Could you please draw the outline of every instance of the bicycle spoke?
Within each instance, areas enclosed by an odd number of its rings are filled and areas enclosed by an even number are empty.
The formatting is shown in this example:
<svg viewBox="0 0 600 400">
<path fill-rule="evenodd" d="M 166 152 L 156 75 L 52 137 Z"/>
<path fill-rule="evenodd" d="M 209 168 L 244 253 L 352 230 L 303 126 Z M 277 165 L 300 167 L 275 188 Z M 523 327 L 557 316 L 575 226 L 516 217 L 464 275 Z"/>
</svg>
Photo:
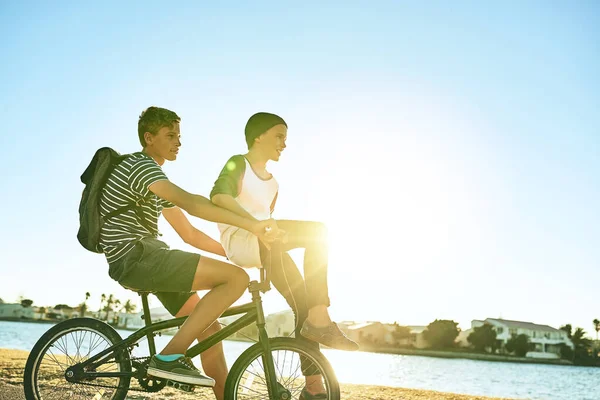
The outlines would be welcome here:
<svg viewBox="0 0 600 400">
<path fill-rule="evenodd" d="M 43 400 L 54 399 L 101 399 L 112 398 L 120 382 L 120 378 L 102 377 L 88 379 L 80 383 L 66 381 L 64 374 L 67 368 L 88 359 L 93 355 L 111 346 L 111 342 L 96 331 L 82 328 L 68 332 L 56 339 L 46 350 L 39 362 L 37 372 L 37 389 Z M 100 372 L 119 372 L 119 365 L 114 356 L 109 356 L 101 364 L 90 370 Z M 93 385 L 108 386 L 107 388 Z"/>
<path fill-rule="evenodd" d="M 339 400 L 339 387 L 327 361 L 320 352 L 311 350 L 295 344 L 293 340 L 288 340 L 276 338 L 271 345 L 271 358 L 273 362 L 275 377 L 279 389 L 284 388 L 290 393 L 290 399 L 298 399 L 306 383 L 306 379 L 303 372 L 310 368 L 310 373 L 320 379 L 328 396 L 335 400 Z M 247 358 L 247 363 L 242 364 L 241 368 L 234 373 L 239 374 L 235 384 L 233 393 L 236 399 L 240 400 L 263 399 L 267 400 L 269 397 L 268 393 L 269 389 L 265 372 L 265 362 L 263 362 L 265 356 L 260 347 L 257 346 L 253 353 L 247 354 L 252 358 Z"/>
</svg>

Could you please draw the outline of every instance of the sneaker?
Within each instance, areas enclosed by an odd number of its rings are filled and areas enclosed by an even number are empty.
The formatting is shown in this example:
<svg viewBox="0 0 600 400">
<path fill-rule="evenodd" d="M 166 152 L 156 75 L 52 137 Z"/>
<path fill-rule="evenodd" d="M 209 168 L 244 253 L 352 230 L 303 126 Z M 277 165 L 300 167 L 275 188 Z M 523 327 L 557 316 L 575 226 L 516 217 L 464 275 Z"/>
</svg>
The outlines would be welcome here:
<svg viewBox="0 0 600 400">
<path fill-rule="evenodd" d="M 327 400 L 328 398 L 327 394 L 325 393 L 311 394 L 307 391 L 306 387 L 304 387 L 301 392 L 300 397 L 299 395 L 299 400 Z"/>
<path fill-rule="evenodd" d="M 328 347 L 341 350 L 355 351 L 359 348 L 358 344 L 347 337 L 344 334 L 334 322 L 325 327 L 319 328 L 314 326 L 305 320 L 300 332 L 302 336 L 306 338 L 322 344 Z"/>
<path fill-rule="evenodd" d="M 192 385 L 214 387 L 215 382 L 212 378 L 202 375 L 194 365 L 191 358 L 180 355 L 163 356 L 160 360 L 155 354 L 150 360 L 147 371 L 149 375 L 170 380 L 181 383 L 186 383 Z"/>
</svg>

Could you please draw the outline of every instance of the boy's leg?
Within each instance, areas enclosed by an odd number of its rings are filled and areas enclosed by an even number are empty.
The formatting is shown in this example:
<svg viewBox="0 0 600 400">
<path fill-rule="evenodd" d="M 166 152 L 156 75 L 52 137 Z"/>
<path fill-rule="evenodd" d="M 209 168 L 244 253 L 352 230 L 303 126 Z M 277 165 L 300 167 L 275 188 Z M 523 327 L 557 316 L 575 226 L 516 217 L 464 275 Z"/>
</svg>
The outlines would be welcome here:
<svg viewBox="0 0 600 400">
<path fill-rule="evenodd" d="M 328 283 L 327 279 L 328 259 L 327 231 L 325 225 L 318 222 L 303 221 L 277 220 L 278 227 L 287 233 L 287 242 L 282 244 L 283 251 L 288 251 L 297 248 L 304 248 L 304 281 L 306 282 L 307 304 L 309 310 L 318 306 L 326 310 L 330 303 L 328 292 Z M 330 321 L 321 321 L 324 326 Z"/>
<path fill-rule="evenodd" d="M 241 296 L 248 286 L 249 278 L 245 271 L 236 266 L 206 257 L 200 257 L 192 285 L 192 291 L 205 290 L 210 290 L 206 295 L 199 299 L 187 319 L 165 348 L 160 352 L 164 355 L 175 354 L 184 354 L 196 338 L 203 332 L 229 307 Z"/>
<path fill-rule="evenodd" d="M 308 314 L 308 310 L 306 304 L 306 293 L 304 280 L 293 260 L 287 252 L 282 252 L 275 243 L 271 250 L 267 250 L 261 242 L 260 244 L 261 260 L 264 267 L 270 267 L 270 279 L 274 286 L 283 296 L 294 313 L 295 321 L 295 339 L 301 342 L 317 351 L 320 351 L 318 343 L 304 337 L 299 333 Z M 321 393 L 325 391 L 319 372 L 306 357 L 300 356 L 302 374 L 306 377 L 306 388 L 311 393 Z"/>
<path fill-rule="evenodd" d="M 330 304 L 327 279 L 328 259 L 327 231 L 325 225 L 320 222 L 277 220 L 278 227 L 285 231 L 287 235 L 287 242 L 281 245 L 285 251 L 297 248 L 304 248 L 304 271 L 308 312 L 308 316 L 301 329 L 302 336 L 309 338 L 333 348 L 345 350 L 358 350 L 358 345 L 343 334 L 336 324 L 331 321 L 327 308 Z"/>
<path fill-rule="evenodd" d="M 241 269 L 235 266 L 205 257 L 202 257 L 198 263 L 192 285 L 192 290 L 211 290 L 202 298 L 197 301 L 187 319 L 160 354 L 151 359 L 148 369 L 149 374 L 155 376 L 196 385 L 215 386 L 217 382 L 210 377 L 206 377 L 199 373 L 189 358 L 183 356 L 195 339 L 207 330 L 226 309 L 241 296 L 248 285 L 249 281 L 248 275 Z M 220 388 L 215 388 L 215 394 L 219 400 L 219 393 L 223 394 L 225 384 L 221 383 Z M 220 366 L 226 370 L 226 365 Z"/>
<path fill-rule="evenodd" d="M 206 374 L 215 380 L 215 384 L 213 387 L 213 391 L 217 400 L 224 400 L 224 387 L 228 372 L 228 369 L 224 354 L 222 341 L 200 354 L 203 369 Z M 200 299 L 195 292 L 176 313 L 175 317 L 181 317 L 190 315 L 195 308 Z M 200 342 L 220 330 L 222 325 L 216 321 L 196 338 Z"/>
</svg>

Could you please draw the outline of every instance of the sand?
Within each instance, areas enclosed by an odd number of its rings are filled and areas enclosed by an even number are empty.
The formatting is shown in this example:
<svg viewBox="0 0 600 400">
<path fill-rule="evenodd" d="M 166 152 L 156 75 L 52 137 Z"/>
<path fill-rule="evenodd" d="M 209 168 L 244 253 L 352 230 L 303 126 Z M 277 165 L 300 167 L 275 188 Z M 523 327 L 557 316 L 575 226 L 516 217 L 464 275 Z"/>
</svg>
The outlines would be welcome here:
<svg viewBox="0 0 600 400">
<path fill-rule="evenodd" d="M 342 394 L 341 398 L 345 400 L 428 400 L 432 399 L 449 400 L 502 400 L 497 398 L 464 395 L 423 390 L 367 385 L 347 384 L 341 383 Z M 0 400 L 21 400 L 25 398 L 23 393 L 22 376 L 28 352 L 20 350 L 0 349 Z M 127 399 L 159 399 L 170 400 L 174 399 L 189 400 L 214 400 L 214 396 L 211 390 L 202 388 L 190 394 L 171 388 L 166 388 L 159 392 L 151 393 L 130 391 Z"/>
</svg>

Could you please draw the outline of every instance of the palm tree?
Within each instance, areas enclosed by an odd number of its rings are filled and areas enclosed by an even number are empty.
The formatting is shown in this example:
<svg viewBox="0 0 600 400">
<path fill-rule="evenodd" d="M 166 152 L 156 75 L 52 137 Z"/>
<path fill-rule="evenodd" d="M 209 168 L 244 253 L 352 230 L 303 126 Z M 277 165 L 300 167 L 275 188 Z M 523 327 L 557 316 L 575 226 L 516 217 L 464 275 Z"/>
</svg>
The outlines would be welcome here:
<svg viewBox="0 0 600 400">
<path fill-rule="evenodd" d="M 600 320 L 596 318 L 596 319 L 593 320 L 594 327 L 596 332 L 596 341 L 598 341 L 598 334 L 600 330 Z"/>
<path fill-rule="evenodd" d="M 87 304 L 84 302 L 82 302 L 79 306 L 79 315 L 80 317 L 84 317 L 86 312 L 87 312 Z"/>
<path fill-rule="evenodd" d="M 118 299 L 116 299 L 114 303 L 115 305 L 114 311 L 116 311 L 119 307 L 121 305 L 121 301 Z M 118 323 L 118 316 L 116 312 L 115 312 L 113 316 L 113 323 Z"/>
<path fill-rule="evenodd" d="M 100 307 L 98 311 L 98 319 L 102 320 L 102 317 L 103 305 L 106 300 L 106 296 L 105 294 L 101 294 L 101 298 Z"/>
<path fill-rule="evenodd" d="M 86 292 L 85 294 L 85 298 L 84 302 L 80 303 L 78 307 L 79 309 L 79 313 L 80 317 L 85 317 L 85 314 L 88 310 L 87 301 L 90 297 L 91 296 L 90 292 Z"/>
<path fill-rule="evenodd" d="M 122 308 L 127 314 L 135 312 L 136 306 L 135 304 L 131 302 L 132 301 L 128 299 L 125 303 Z"/>
<path fill-rule="evenodd" d="M 588 351 L 591 347 L 591 340 L 586 338 L 585 339 L 586 331 L 582 328 L 578 327 L 573 333 L 572 337 L 572 341 L 574 345 L 574 357 L 581 359 L 587 357 Z"/>
<path fill-rule="evenodd" d="M 120 311 L 123 312 L 123 311 L 127 314 L 135 312 L 136 306 L 135 304 L 131 302 L 132 301 L 128 299 L 122 306 Z M 128 319 L 126 316 L 124 319 L 125 325 L 124 327 L 127 328 Z"/>
<path fill-rule="evenodd" d="M 108 317 L 110 312 L 113 311 L 113 305 L 115 302 L 114 295 L 112 294 L 110 294 L 106 300 L 106 305 L 103 310 L 106 312 L 105 319 L 105 321 L 108 321 Z"/>
</svg>

